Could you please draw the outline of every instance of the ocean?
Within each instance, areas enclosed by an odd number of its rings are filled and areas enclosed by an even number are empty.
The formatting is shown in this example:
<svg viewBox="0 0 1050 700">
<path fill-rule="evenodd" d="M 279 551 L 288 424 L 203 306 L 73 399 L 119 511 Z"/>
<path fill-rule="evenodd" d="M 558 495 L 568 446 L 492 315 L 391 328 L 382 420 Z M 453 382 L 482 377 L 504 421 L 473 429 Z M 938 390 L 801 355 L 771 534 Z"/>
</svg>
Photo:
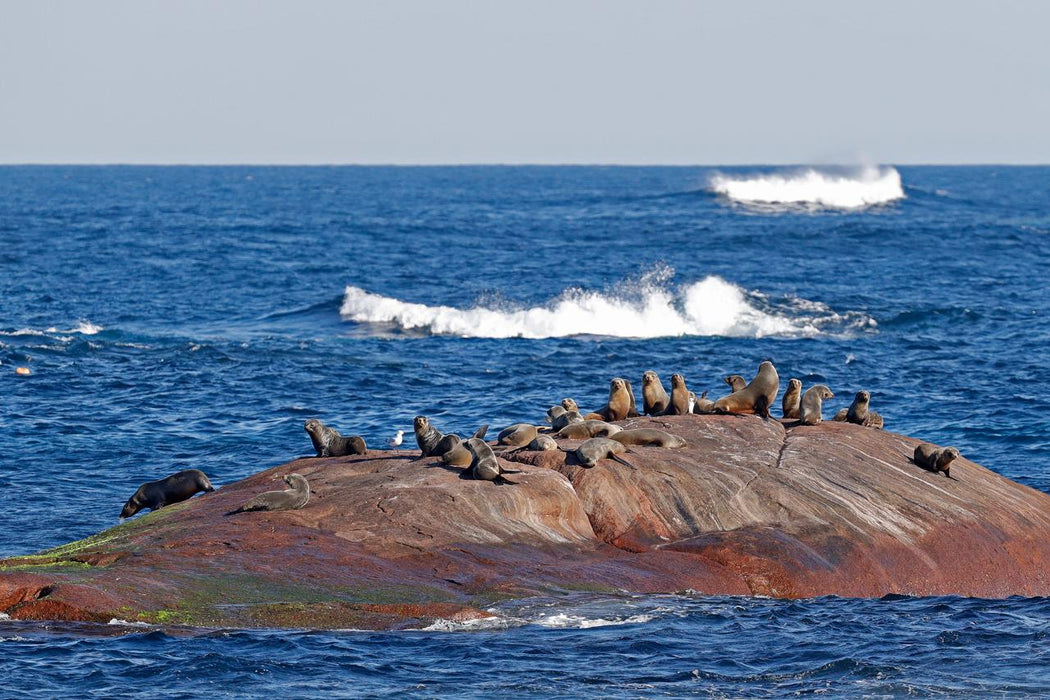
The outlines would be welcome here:
<svg viewBox="0 0 1050 700">
<path fill-rule="evenodd" d="M 302 422 L 315 416 L 378 447 L 419 413 L 456 432 L 538 418 L 565 395 L 592 406 L 603 402 L 611 376 L 684 373 L 691 389 L 721 395 L 723 374 L 752 375 L 760 360 L 773 359 L 781 376 L 829 384 L 831 413 L 866 388 L 889 430 L 956 447 L 968 458 L 1033 488 L 1050 493 L 1050 398 L 1039 389 L 1050 377 L 1050 167 L 711 168 L 697 167 L 0 167 L 0 557 L 27 553 L 82 538 L 116 523 L 121 506 L 139 484 L 188 467 L 203 469 L 218 486 L 311 451 Z M 790 601 L 707 596 L 574 596 L 501 603 L 492 621 L 393 633 L 212 630 L 0 621 L 0 670 L 5 696 L 207 694 L 532 696 L 1050 694 L 1050 602 L 1046 599 L 885 598 Z"/>
</svg>

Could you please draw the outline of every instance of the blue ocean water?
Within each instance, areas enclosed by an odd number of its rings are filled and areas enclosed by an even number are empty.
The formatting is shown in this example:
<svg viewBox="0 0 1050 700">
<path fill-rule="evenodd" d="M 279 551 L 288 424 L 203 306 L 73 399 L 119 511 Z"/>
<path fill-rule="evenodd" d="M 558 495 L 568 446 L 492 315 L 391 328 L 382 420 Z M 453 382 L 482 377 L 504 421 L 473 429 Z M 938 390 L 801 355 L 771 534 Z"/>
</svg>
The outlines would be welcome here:
<svg viewBox="0 0 1050 700">
<path fill-rule="evenodd" d="M 533 419 L 566 394 L 586 405 L 601 403 L 609 376 L 683 372 L 694 390 L 720 395 L 725 373 L 751 374 L 762 359 L 772 358 L 781 374 L 831 386 L 836 410 L 864 387 L 891 430 L 958 447 L 968 457 L 1033 488 L 1050 492 L 1050 400 L 1044 392 L 1050 331 L 1050 167 L 917 167 L 867 172 L 751 168 L 493 167 L 416 168 L 116 167 L 2 167 L 0 171 L 0 556 L 25 553 L 83 537 L 115 523 L 122 504 L 140 483 L 188 467 L 201 468 L 220 485 L 310 451 L 302 421 L 317 416 L 378 446 L 422 412 L 447 431 Z M 98 627 L 0 621 L 0 672 L 7 694 L 154 694 L 152 678 L 189 693 L 635 695 L 702 693 L 721 695 L 1050 693 L 1050 607 L 1046 599 L 974 600 L 956 598 L 800 601 L 627 595 L 526 601 L 500 607 L 494 627 L 381 634 L 164 630 L 118 625 Z"/>
</svg>

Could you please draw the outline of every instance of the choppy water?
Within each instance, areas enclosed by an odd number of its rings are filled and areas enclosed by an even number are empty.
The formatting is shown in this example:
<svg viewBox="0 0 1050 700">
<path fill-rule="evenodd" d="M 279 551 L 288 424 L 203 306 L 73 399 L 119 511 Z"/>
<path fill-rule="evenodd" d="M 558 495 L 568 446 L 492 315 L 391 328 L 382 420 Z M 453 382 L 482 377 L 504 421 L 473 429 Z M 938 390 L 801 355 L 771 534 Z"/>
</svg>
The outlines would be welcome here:
<svg viewBox="0 0 1050 700">
<path fill-rule="evenodd" d="M 597 406 L 611 376 L 682 371 L 694 389 L 721 393 L 718 377 L 733 370 L 749 376 L 762 358 L 772 357 L 782 375 L 827 383 L 836 392 L 835 409 L 864 387 L 892 430 L 956 446 L 968 457 L 1034 488 L 1050 491 L 1050 402 L 1045 391 L 1050 321 L 1050 168 L 902 168 L 861 173 L 685 168 L 127 168 L 0 167 L 0 557 L 57 545 L 110 526 L 136 485 L 192 465 L 222 484 L 309 451 L 303 420 L 317 416 L 378 445 L 419 412 L 457 432 L 531 418 L 565 394 Z M 935 599 L 777 601 L 659 597 L 533 601 L 498 611 L 506 624 L 496 629 L 397 633 L 191 632 L 0 623 L 0 670 L 10 692 L 146 693 L 157 676 L 191 693 L 581 694 L 998 693 L 1050 693 L 1048 601 Z"/>
</svg>

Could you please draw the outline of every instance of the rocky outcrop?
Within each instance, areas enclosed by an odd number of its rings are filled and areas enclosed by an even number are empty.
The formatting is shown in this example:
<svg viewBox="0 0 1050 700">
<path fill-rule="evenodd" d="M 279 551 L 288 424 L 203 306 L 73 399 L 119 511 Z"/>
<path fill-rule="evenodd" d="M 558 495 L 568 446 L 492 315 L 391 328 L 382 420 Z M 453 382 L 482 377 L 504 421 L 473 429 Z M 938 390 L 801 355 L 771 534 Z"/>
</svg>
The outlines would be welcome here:
<svg viewBox="0 0 1050 700">
<path fill-rule="evenodd" d="M 658 427 L 686 438 L 686 449 L 632 447 L 626 456 L 634 469 L 609 460 L 585 470 L 566 452 L 516 452 L 504 466 L 522 470 L 511 486 L 464 479 L 459 470 L 413 452 L 371 452 L 368 456 L 304 459 L 275 467 L 190 501 L 139 517 L 88 539 L 35 555 L 0 560 L 0 610 L 17 619 L 128 620 L 209 626 L 280 626 L 378 628 L 417 627 L 433 619 L 485 617 L 484 608 L 503 598 L 581 590 L 759 595 L 781 597 L 957 594 L 988 597 L 1050 594 L 1050 496 L 1013 482 L 962 458 L 952 465 L 952 479 L 920 469 L 910 459 L 918 440 L 845 423 L 802 426 L 747 416 L 674 416 L 628 420 L 623 425 Z M 223 515 L 261 491 L 283 488 L 280 478 L 292 471 L 308 477 L 314 495 L 301 511 Z"/>
</svg>

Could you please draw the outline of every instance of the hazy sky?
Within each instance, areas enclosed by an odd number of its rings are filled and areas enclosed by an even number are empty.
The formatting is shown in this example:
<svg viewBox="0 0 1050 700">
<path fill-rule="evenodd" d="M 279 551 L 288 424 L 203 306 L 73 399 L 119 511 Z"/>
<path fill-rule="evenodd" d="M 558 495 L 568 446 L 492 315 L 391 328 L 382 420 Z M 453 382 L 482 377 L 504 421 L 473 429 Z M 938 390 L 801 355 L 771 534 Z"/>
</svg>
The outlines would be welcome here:
<svg viewBox="0 0 1050 700">
<path fill-rule="evenodd" d="M 255 163 L 619 163 L 999 162 L 1050 163 L 1050 2 L 893 1 L 703 2 L 378 0 L 374 2 L 240 1 L 16 2 L 0 0 L 0 162 Z"/>
</svg>

